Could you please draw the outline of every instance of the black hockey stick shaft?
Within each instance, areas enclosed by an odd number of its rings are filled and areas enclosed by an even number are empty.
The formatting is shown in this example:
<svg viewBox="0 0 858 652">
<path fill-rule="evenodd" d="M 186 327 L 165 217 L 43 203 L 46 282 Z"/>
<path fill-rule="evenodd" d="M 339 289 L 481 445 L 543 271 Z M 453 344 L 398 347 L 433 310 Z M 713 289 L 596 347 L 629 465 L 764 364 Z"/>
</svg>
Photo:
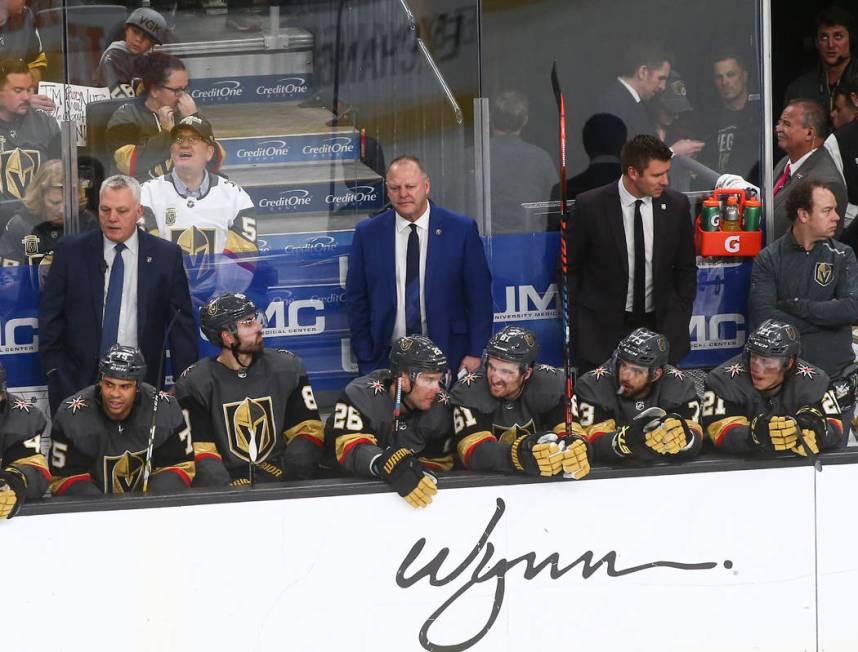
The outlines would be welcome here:
<svg viewBox="0 0 858 652">
<path fill-rule="evenodd" d="M 170 321 L 165 332 L 161 350 L 160 351 L 158 373 L 156 380 L 153 403 L 153 407 L 148 444 L 145 462 L 142 490 L 144 494 L 148 492 L 148 483 L 151 472 L 151 468 L 156 427 L 156 422 L 159 400 L 163 382 L 164 361 L 166 349 L 170 333 L 181 311 L 175 307 L 173 316 Z"/>
<path fill-rule="evenodd" d="M 573 388 L 571 362 L 571 321 L 568 280 L 568 254 L 567 250 L 568 222 L 566 168 L 566 114 L 565 97 L 559 82 L 557 61 L 554 61 L 551 73 L 551 82 L 558 109 L 559 119 L 559 151 L 560 169 L 559 173 L 560 181 L 560 236 L 561 298 L 563 338 L 565 392 L 565 420 L 566 436 L 572 435 L 572 394 Z"/>
</svg>

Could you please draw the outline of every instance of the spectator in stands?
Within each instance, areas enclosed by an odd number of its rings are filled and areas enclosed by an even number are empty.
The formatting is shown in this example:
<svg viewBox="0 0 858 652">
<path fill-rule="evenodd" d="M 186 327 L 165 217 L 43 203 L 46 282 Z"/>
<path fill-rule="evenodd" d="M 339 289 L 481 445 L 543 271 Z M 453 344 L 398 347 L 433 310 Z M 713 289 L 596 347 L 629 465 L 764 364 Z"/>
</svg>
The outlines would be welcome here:
<svg viewBox="0 0 858 652">
<path fill-rule="evenodd" d="M 749 74 L 744 58 L 736 52 L 728 51 L 714 57 L 713 66 L 713 81 L 721 103 L 706 116 L 705 145 L 701 155 L 701 162 L 721 174 L 728 173 L 738 175 L 754 183 L 759 174 L 760 143 L 759 134 L 762 117 L 759 96 L 749 94 Z"/>
<path fill-rule="evenodd" d="M 196 305 L 203 305 L 211 296 L 246 290 L 252 280 L 257 249 L 256 238 L 257 229 L 254 205 L 245 191 L 233 182 L 206 169 L 216 150 L 216 143 L 210 122 L 200 116 L 190 116 L 182 119 L 171 131 L 172 143 L 170 147 L 172 170 L 166 174 L 143 184 L 141 196 L 146 230 L 177 244 L 183 249 L 192 297 Z"/>
<path fill-rule="evenodd" d="M 154 45 L 163 43 L 168 30 L 166 21 L 163 16 L 153 9 L 144 7 L 136 9 L 128 16 L 124 28 L 124 39 L 112 42 L 103 53 L 96 71 L 95 86 L 110 88 L 111 97 L 133 97 L 135 93 L 132 83 L 133 78 L 138 75 L 137 68 L 140 58 L 147 55 Z"/>
<path fill-rule="evenodd" d="M 189 79 L 183 63 L 177 57 L 156 51 L 141 60 L 139 69 L 143 91 L 140 95 L 120 107 L 109 120 L 106 135 L 108 149 L 113 152 L 115 168 L 120 172 L 144 181 L 162 175 L 169 171 L 170 161 L 171 129 L 185 116 L 199 116 L 196 104 L 188 91 Z M 214 172 L 218 169 L 223 158 L 222 150 L 218 147 L 209 166 Z"/>
<path fill-rule="evenodd" d="M 63 161 L 53 159 L 42 165 L 24 195 L 22 210 L 14 215 L 8 223 L 0 239 L 0 266 L 38 265 L 41 260 L 52 251 L 55 245 L 64 234 L 65 212 Z M 85 208 L 86 198 L 83 187 L 79 187 L 78 192 L 80 231 L 96 228 L 98 224 L 96 215 Z"/>
<path fill-rule="evenodd" d="M 832 109 L 833 92 L 841 82 L 853 82 L 858 80 L 858 67 L 852 58 L 851 45 L 851 37 L 853 18 L 850 13 L 838 6 L 831 6 L 821 12 L 814 21 L 815 39 L 819 60 L 816 69 L 799 76 L 788 85 L 785 95 L 785 104 L 794 99 L 811 99 L 820 103 L 825 109 L 826 114 Z"/>
<path fill-rule="evenodd" d="M 691 127 L 685 115 L 693 111 L 693 107 L 688 98 L 685 84 L 681 77 L 675 70 L 671 70 L 665 90 L 657 94 L 654 100 L 646 106 L 652 117 L 656 134 L 662 142 L 675 142 L 673 149 L 675 153 L 684 153 L 688 156 L 695 156 L 704 145 L 703 141 L 690 138 Z M 681 192 L 688 191 L 690 187 L 690 171 L 681 165 L 681 159 L 675 159 L 671 167 L 671 188 Z"/>
<path fill-rule="evenodd" d="M 791 101 L 783 111 L 776 125 L 777 144 L 786 154 L 774 168 L 774 227 L 773 238 L 779 238 L 789 229 L 790 223 L 786 208 L 787 202 L 796 181 L 803 179 L 825 182 L 829 184 L 837 200 L 837 215 L 844 215 L 847 201 L 845 184 L 830 154 L 822 145 L 827 135 L 826 113 L 817 101 L 800 99 Z M 837 238 L 843 229 L 838 224 Z"/>
<path fill-rule="evenodd" d="M 617 180 L 621 175 L 620 152 L 627 139 L 626 128 L 621 119 L 611 114 L 599 113 L 589 117 L 582 128 L 582 142 L 589 159 L 589 165 L 583 172 L 567 180 L 567 200 L 573 200 L 581 193 Z M 551 196 L 552 201 L 557 201 L 561 198 L 559 184 L 554 185 Z M 548 230 L 556 230 L 560 227 L 555 225 Z"/>
<path fill-rule="evenodd" d="M 858 82 L 844 82 L 838 85 L 833 94 L 833 103 L 830 115 L 832 125 L 834 130 L 840 129 L 844 125 L 854 121 L 858 115 Z"/>
<path fill-rule="evenodd" d="M 430 180 L 418 158 L 401 155 L 390 164 L 386 177 L 386 185 L 392 208 L 378 216 L 360 222 L 356 227 L 349 259 L 345 296 L 351 334 L 351 345 L 363 375 L 386 364 L 391 344 L 404 335 L 427 334 L 444 352 L 454 371 L 465 369 L 471 371 L 479 366 L 481 353 L 491 333 L 493 310 L 490 273 L 476 225 L 471 218 L 453 213 L 429 202 Z"/>
<path fill-rule="evenodd" d="M 53 117 L 32 107 L 33 89 L 33 78 L 31 70 L 24 61 L 1 60 L 0 65 L 0 160 L 0 196 L 4 199 L 21 199 L 43 161 L 60 157 L 61 141 L 59 125 Z"/>
<path fill-rule="evenodd" d="M 34 86 L 38 85 L 47 66 L 47 59 L 35 21 L 32 11 L 26 5 L 25 0 L 3 0 L 0 4 L 0 59 L 17 60 L 25 62 L 32 73 Z"/>
<path fill-rule="evenodd" d="M 858 85 L 843 83 L 834 91 L 834 107 L 831 112 L 831 117 L 835 130 L 825 141 L 825 146 L 844 179 L 847 192 L 847 203 L 845 214 L 841 216 L 844 229 L 840 239 L 855 249 L 858 244 L 858 225 L 851 226 L 858 215 L 858 119 Z"/>
<path fill-rule="evenodd" d="M 543 202 L 549 199 L 551 186 L 557 181 L 557 172 L 547 152 L 541 148 L 522 140 L 521 133 L 528 121 L 529 102 L 526 96 L 516 90 L 504 90 L 493 97 L 491 110 L 492 136 L 490 143 L 492 234 L 498 234 L 530 230 L 525 222 L 525 214 L 521 204 L 527 202 Z"/>
</svg>

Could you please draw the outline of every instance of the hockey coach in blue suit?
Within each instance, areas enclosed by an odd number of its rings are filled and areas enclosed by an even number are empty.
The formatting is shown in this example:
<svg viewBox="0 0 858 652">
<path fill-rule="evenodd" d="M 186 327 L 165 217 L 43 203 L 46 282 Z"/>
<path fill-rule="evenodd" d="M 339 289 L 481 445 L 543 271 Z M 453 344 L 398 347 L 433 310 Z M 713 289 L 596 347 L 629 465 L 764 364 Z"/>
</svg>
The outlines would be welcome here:
<svg viewBox="0 0 858 652">
<path fill-rule="evenodd" d="M 391 342 L 410 334 L 425 334 L 443 350 L 454 372 L 462 368 L 473 370 L 479 366 L 481 352 L 491 334 L 493 315 L 490 272 L 475 222 L 471 218 L 451 212 L 429 202 L 430 180 L 418 158 L 402 155 L 390 164 L 386 177 L 386 187 L 392 208 L 377 216 L 364 220 L 356 227 L 350 255 L 345 294 L 351 335 L 351 345 L 362 375 L 385 365 L 389 354 Z"/>
</svg>

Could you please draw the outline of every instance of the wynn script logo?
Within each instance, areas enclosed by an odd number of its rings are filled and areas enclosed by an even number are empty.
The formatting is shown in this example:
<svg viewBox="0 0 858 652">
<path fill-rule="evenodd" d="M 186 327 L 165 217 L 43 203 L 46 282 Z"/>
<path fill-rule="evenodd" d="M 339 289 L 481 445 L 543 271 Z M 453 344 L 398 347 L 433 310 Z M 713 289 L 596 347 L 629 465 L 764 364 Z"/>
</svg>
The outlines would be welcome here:
<svg viewBox="0 0 858 652">
<path fill-rule="evenodd" d="M 430 585 L 440 587 L 451 583 L 470 571 L 470 575 L 465 576 L 466 581 L 427 618 L 419 633 L 419 640 L 423 648 L 431 652 L 460 652 L 468 649 L 481 640 L 492 627 L 503 605 L 507 572 L 519 565 L 523 566 L 524 580 L 532 580 L 547 568 L 551 579 L 556 580 L 580 566 L 582 579 L 589 579 L 604 565 L 606 574 L 610 577 L 620 577 L 656 568 L 667 568 L 683 571 L 704 571 L 718 567 L 718 562 L 687 563 L 670 561 L 653 561 L 626 568 L 617 568 L 617 551 L 610 551 L 594 563 L 594 552 L 586 551 L 570 564 L 561 566 L 560 554 L 555 551 L 539 562 L 534 552 L 528 552 L 513 559 L 493 559 L 495 548 L 490 538 L 506 509 L 505 502 L 498 497 L 495 512 L 477 543 L 457 567 L 446 575 L 442 575 L 442 567 L 451 551 L 444 546 L 431 561 L 409 575 L 410 568 L 426 545 L 426 538 L 418 539 L 404 558 L 396 574 L 396 584 L 405 590 L 427 577 Z M 464 595 L 474 586 L 494 580 L 496 584 L 492 608 L 487 623 L 472 637 L 457 644 L 443 645 L 432 642 L 429 636 L 431 627 Z M 729 570 L 733 565 L 729 559 L 722 563 Z"/>
</svg>

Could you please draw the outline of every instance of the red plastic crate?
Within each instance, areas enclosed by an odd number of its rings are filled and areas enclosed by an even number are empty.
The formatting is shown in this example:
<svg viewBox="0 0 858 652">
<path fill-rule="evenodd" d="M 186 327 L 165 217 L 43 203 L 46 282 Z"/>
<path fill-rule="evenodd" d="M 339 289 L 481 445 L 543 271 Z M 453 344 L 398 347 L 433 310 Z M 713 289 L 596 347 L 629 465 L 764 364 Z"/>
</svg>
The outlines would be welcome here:
<svg viewBox="0 0 858 652">
<path fill-rule="evenodd" d="M 762 231 L 719 231 L 703 232 L 700 225 L 700 218 L 698 217 L 695 237 L 698 255 L 719 257 L 728 256 L 756 256 L 762 248 Z"/>
</svg>

